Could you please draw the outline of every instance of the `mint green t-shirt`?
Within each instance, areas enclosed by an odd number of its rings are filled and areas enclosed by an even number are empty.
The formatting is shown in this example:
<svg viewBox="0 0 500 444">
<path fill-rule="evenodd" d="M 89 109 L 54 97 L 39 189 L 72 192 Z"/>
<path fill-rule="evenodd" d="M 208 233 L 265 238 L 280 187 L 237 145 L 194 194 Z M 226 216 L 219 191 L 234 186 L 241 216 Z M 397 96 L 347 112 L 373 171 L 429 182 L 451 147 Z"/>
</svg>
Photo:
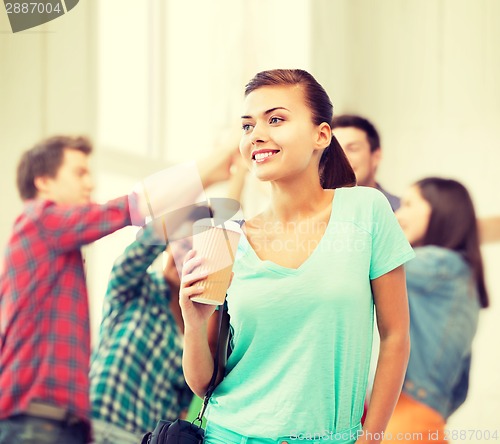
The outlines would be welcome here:
<svg viewBox="0 0 500 444">
<path fill-rule="evenodd" d="M 210 422 L 247 436 L 277 439 L 284 436 L 316 436 L 340 432 L 357 426 L 362 416 L 370 361 L 373 325 L 373 301 L 370 282 L 413 258 L 414 254 L 401 229 L 386 198 L 378 190 L 362 187 L 336 189 L 331 214 L 324 236 L 307 260 L 298 269 L 290 269 L 259 258 L 243 235 L 239 244 L 232 283 L 228 291 L 227 301 L 233 333 L 232 344 L 233 350 L 226 367 L 226 375 L 211 398 L 207 417 Z"/>
</svg>

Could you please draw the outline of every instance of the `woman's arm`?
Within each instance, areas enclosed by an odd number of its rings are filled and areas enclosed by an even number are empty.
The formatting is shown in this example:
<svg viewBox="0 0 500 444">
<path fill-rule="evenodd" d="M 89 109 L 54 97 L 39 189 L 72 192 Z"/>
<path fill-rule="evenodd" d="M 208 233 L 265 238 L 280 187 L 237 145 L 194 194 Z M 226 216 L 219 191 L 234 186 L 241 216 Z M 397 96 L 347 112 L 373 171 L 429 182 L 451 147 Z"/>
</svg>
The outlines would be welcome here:
<svg viewBox="0 0 500 444">
<path fill-rule="evenodd" d="M 184 336 L 184 348 L 182 362 L 186 382 L 194 393 L 201 398 L 205 397 L 214 369 L 214 360 L 217 332 L 217 320 L 218 314 L 216 311 L 207 321 L 198 327 L 185 327 Z M 217 382 L 220 382 L 222 372 L 217 377 Z M 213 306 L 205 306 L 212 308 L 216 308 Z"/>
<path fill-rule="evenodd" d="M 215 310 L 216 306 L 203 304 L 190 301 L 191 297 L 202 294 L 203 290 L 197 285 L 200 281 L 206 278 L 207 274 L 203 274 L 197 271 L 202 260 L 196 256 L 194 251 L 190 251 L 186 256 L 180 288 L 179 301 L 184 321 L 184 335 L 183 368 L 186 381 L 193 392 L 200 397 L 204 398 L 214 369 L 214 359 L 218 338 L 218 314 Z M 222 379 L 222 368 L 217 380 Z"/>
<path fill-rule="evenodd" d="M 480 239 L 481 244 L 491 243 L 500 241 L 500 216 L 493 216 L 491 217 L 478 219 L 478 224 Z"/>
<path fill-rule="evenodd" d="M 219 325 L 218 312 L 214 312 L 216 307 L 189 301 L 191 297 L 202 293 L 196 290 L 197 281 L 201 280 L 200 276 L 190 279 L 184 274 L 193 273 L 197 265 L 195 253 L 191 252 L 186 256 L 185 268 L 183 272 L 183 282 L 181 282 L 180 303 L 185 326 L 184 334 L 183 368 L 186 381 L 193 392 L 200 397 L 204 397 L 214 370 L 214 359 L 219 339 Z M 237 147 L 241 132 L 239 128 L 237 134 L 229 132 L 223 135 L 225 140 L 221 143 L 223 156 L 215 156 L 216 162 L 215 166 L 208 162 L 199 165 L 202 177 L 210 178 L 211 182 L 203 181 L 204 185 L 208 186 L 217 181 L 229 177 L 227 197 L 231 199 L 240 200 L 245 181 L 245 175 L 248 170 L 243 162 Z M 219 365 L 216 386 L 223 378 L 227 345 L 225 341 L 221 345 L 219 356 Z M 227 312 L 223 320 L 221 332 L 223 339 L 227 339 Z"/>
<path fill-rule="evenodd" d="M 357 444 L 366 443 L 379 443 L 382 434 L 386 427 L 400 394 L 409 357 L 410 346 L 409 329 L 409 314 L 404 269 L 402 265 L 372 281 L 372 290 L 376 309 L 378 330 L 380 335 L 380 350 L 371 397 L 363 429 L 364 435 L 357 440 Z"/>
</svg>

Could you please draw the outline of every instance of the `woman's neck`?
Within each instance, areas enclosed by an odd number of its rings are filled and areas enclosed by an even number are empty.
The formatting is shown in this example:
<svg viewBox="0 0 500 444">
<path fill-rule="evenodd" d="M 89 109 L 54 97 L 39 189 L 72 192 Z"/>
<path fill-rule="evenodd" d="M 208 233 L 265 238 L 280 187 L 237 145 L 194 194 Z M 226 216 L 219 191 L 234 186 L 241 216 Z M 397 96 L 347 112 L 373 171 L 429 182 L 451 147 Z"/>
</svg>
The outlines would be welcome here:
<svg viewBox="0 0 500 444">
<path fill-rule="evenodd" d="M 333 195 L 333 190 L 324 190 L 319 183 L 305 183 L 302 181 L 293 180 L 288 182 L 273 182 L 271 188 L 271 200 L 269 208 L 264 213 L 265 217 L 273 220 L 280 221 L 284 223 L 310 217 L 322 211 L 326 206 L 330 205 Z"/>
</svg>

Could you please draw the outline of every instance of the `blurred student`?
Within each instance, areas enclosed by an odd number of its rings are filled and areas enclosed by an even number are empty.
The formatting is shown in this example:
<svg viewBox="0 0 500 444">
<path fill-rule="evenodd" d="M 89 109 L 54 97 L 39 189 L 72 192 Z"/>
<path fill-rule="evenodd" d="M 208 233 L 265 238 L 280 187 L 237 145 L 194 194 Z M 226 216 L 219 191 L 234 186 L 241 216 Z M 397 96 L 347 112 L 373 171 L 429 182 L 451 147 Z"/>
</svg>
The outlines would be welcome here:
<svg viewBox="0 0 500 444">
<path fill-rule="evenodd" d="M 60 136 L 44 140 L 23 154 L 17 170 L 17 186 L 25 204 L 22 214 L 15 220 L 13 231 L 4 254 L 3 271 L 0 278 L 0 444 L 85 443 L 90 437 L 90 415 L 88 374 L 90 351 L 88 303 L 83 264 L 80 247 L 132 223 L 142 224 L 151 209 L 160 212 L 180 198 L 191 201 L 205 182 L 211 180 L 214 165 L 226 162 L 229 175 L 229 156 L 217 156 L 198 165 L 191 163 L 178 168 L 182 173 L 182 181 L 177 180 L 178 174 L 171 177 L 172 169 L 163 171 L 148 180 L 149 190 L 139 187 L 137 191 L 100 205 L 90 202 L 93 187 L 88 160 L 92 147 L 86 139 Z M 176 181 L 176 187 L 168 186 L 171 181 Z"/>
<path fill-rule="evenodd" d="M 358 115 L 351 115 L 345 114 L 334 117 L 332 124 L 332 131 L 342 147 L 355 173 L 358 185 L 375 188 L 382 192 L 390 202 L 393 211 L 396 211 L 400 205 L 400 198 L 386 191 L 376 180 L 376 175 L 377 169 L 382 159 L 382 153 L 379 134 L 374 125 L 367 119 Z"/>
<path fill-rule="evenodd" d="M 472 343 L 476 332 L 480 309 L 488 306 L 488 294 L 485 284 L 475 213 L 472 201 L 466 188 L 457 181 L 439 178 L 427 178 L 417 182 L 403 195 L 401 207 L 396 214 L 402 228 L 415 251 L 416 257 L 405 265 L 410 309 L 410 326 L 411 352 L 402 392 L 386 431 L 387 442 L 400 442 L 403 435 L 407 443 L 420 443 L 424 442 L 445 443 L 444 431 L 447 419 L 465 401 L 468 390 Z"/>
<path fill-rule="evenodd" d="M 100 330 L 98 346 L 93 356 L 90 373 L 93 435 L 95 444 L 138 444 L 146 432 L 153 429 L 159 419 L 175 419 L 185 415 L 193 395 L 185 381 L 181 365 L 184 325 L 179 304 L 179 288 L 180 282 L 177 264 L 182 264 L 184 255 L 192 247 L 188 237 L 170 242 L 166 264 L 162 273 L 147 270 L 151 264 L 165 252 L 166 241 L 160 242 L 152 226 L 148 226 L 117 260 L 112 269 L 104 301 L 103 318 Z M 242 169 L 238 153 L 231 166 L 231 177 L 228 182 L 228 197 L 237 200 L 241 193 L 246 167 Z M 193 220 L 209 216 L 208 207 L 198 207 L 185 224 L 192 224 Z M 213 177 L 225 177 L 225 172 L 213 171 Z M 225 169 L 225 164 L 218 166 Z"/>
<path fill-rule="evenodd" d="M 183 325 L 178 300 L 179 278 L 171 252 L 169 252 L 163 273 L 147 271 L 149 267 L 165 250 L 165 246 L 155 240 L 150 226 L 144 230 L 143 235 L 129 246 L 114 264 L 104 302 L 103 317 L 99 337 L 99 344 L 93 356 L 90 373 L 93 435 L 95 444 L 137 444 L 145 433 L 156 425 L 158 418 L 178 418 L 191 402 L 192 394 L 184 379 L 181 366 Z"/>
</svg>

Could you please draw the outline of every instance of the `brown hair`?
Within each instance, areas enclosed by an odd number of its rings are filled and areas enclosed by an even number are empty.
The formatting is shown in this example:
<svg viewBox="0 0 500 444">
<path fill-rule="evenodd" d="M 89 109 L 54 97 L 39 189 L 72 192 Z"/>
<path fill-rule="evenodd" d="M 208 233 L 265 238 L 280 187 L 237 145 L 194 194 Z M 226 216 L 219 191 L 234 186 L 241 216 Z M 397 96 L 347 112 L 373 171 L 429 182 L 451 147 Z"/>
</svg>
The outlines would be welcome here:
<svg viewBox="0 0 500 444">
<path fill-rule="evenodd" d="M 364 132 L 368 141 L 370 146 L 370 150 L 372 153 L 380 148 L 380 137 L 374 125 L 367 119 L 358 115 L 350 114 L 345 114 L 334 117 L 332 124 L 332 129 L 337 128 L 341 128 L 352 127 L 360 130 Z"/>
<path fill-rule="evenodd" d="M 480 304 L 484 308 L 489 305 L 489 300 L 485 282 L 476 216 L 472 200 L 466 188 L 460 183 L 454 180 L 433 177 L 420 180 L 415 184 L 419 189 L 422 196 L 431 206 L 431 213 L 428 228 L 422 241 L 422 245 L 434 245 L 460 252 L 472 269 L 479 295 Z"/>
<path fill-rule="evenodd" d="M 22 200 L 26 200 L 36 198 L 38 191 L 34 183 L 36 178 L 45 176 L 50 177 L 55 177 L 62 163 L 65 149 L 71 149 L 83 152 L 88 155 L 92 152 L 92 146 L 89 140 L 83 137 L 54 136 L 41 141 L 31 148 L 23 153 L 17 168 L 17 186 Z"/>
<path fill-rule="evenodd" d="M 311 109 L 313 124 L 318 125 L 324 122 L 330 125 L 333 113 L 333 106 L 325 90 L 316 80 L 313 76 L 306 71 L 298 69 L 279 69 L 260 72 L 245 86 L 245 96 L 258 89 L 267 86 L 285 86 L 300 85 L 303 89 L 307 106 Z M 356 178 L 353 170 L 344 152 L 333 134 L 330 145 L 323 152 L 319 165 L 320 181 L 323 188 L 330 189 L 348 186 L 354 186 L 356 183 Z"/>
</svg>

